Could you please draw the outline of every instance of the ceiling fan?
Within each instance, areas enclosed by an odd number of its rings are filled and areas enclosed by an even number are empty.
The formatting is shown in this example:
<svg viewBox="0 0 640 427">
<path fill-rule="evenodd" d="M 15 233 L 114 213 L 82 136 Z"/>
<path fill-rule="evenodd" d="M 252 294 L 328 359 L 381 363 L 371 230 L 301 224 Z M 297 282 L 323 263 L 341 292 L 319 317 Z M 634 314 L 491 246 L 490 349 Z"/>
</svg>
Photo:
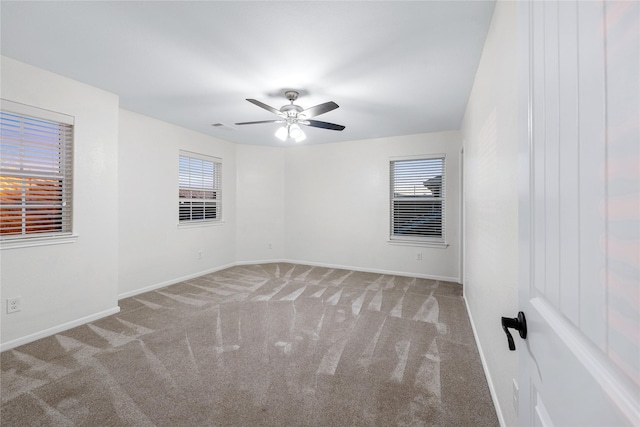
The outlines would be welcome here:
<svg viewBox="0 0 640 427">
<path fill-rule="evenodd" d="M 291 138 L 298 142 L 302 141 L 307 137 L 299 126 L 300 124 L 308 126 L 332 130 L 341 131 L 346 128 L 344 126 L 328 122 L 313 120 L 309 119 L 328 112 L 340 107 L 336 103 L 331 101 L 305 109 L 293 103 L 298 99 L 299 92 L 291 90 L 285 92 L 285 96 L 291 103 L 283 106 L 278 110 L 255 99 L 247 99 L 249 102 L 275 114 L 281 118 L 274 120 L 257 121 L 234 123 L 237 125 L 243 125 L 269 123 L 281 123 L 284 125 L 278 129 L 275 136 L 284 141 Z"/>
</svg>

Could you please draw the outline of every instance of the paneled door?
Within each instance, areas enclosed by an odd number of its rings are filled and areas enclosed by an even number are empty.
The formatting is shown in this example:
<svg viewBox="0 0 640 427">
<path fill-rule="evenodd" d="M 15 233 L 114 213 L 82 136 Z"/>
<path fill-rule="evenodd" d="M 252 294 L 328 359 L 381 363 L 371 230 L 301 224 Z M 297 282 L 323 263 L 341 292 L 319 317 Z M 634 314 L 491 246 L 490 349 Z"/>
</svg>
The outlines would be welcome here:
<svg viewBox="0 0 640 427">
<path fill-rule="evenodd" d="M 527 340 L 515 339 L 520 363 L 519 384 L 519 418 L 522 425 L 593 426 L 640 425 L 640 99 L 640 3 L 635 1 L 532 1 L 519 3 L 520 95 L 520 246 L 520 307 L 526 315 L 528 334 Z"/>
</svg>

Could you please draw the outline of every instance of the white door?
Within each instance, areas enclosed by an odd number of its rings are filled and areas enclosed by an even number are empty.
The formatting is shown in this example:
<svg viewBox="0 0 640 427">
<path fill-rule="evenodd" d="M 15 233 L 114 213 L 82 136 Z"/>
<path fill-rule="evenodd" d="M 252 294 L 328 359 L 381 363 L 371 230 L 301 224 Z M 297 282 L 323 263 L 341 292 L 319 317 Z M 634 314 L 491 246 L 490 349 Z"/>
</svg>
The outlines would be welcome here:
<svg viewBox="0 0 640 427">
<path fill-rule="evenodd" d="M 640 425 L 640 100 L 640 35 L 640 3 L 636 1 L 533 1 L 519 4 L 519 28 L 521 60 L 520 156 L 521 176 L 519 212 L 520 220 L 520 305 L 528 323 L 528 337 L 524 341 L 514 336 L 520 362 L 519 385 L 519 417 L 521 425 L 589 426 Z"/>
</svg>

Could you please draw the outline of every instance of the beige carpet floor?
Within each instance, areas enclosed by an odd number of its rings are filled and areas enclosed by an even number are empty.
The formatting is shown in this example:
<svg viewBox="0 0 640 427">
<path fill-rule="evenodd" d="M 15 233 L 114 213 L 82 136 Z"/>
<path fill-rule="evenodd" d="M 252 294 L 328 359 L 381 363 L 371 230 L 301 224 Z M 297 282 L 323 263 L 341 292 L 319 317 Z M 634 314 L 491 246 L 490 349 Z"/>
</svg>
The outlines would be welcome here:
<svg viewBox="0 0 640 427">
<path fill-rule="evenodd" d="M 120 313 L 1 353 L 1 426 L 17 426 L 494 426 L 498 423 L 458 284 L 422 279 L 280 263 L 237 266 L 120 301 Z"/>
</svg>

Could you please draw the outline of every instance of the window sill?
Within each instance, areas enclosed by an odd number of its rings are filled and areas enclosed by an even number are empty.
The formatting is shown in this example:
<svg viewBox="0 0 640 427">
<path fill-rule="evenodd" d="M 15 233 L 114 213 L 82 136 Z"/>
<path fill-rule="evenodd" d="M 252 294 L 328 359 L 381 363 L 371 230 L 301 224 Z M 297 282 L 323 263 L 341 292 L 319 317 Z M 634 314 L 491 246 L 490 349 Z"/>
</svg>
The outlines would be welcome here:
<svg viewBox="0 0 640 427">
<path fill-rule="evenodd" d="M 403 246 L 425 247 L 445 249 L 450 245 L 445 242 L 438 242 L 422 241 L 408 240 L 392 239 L 388 239 L 388 243 L 392 245 Z"/>
<path fill-rule="evenodd" d="M 5 250 L 22 248 L 44 246 L 50 245 L 67 244 L 76 242 L 79 236 L 74 234 L 70 234 L 68 235 L 60 236 L 26 237 L 10 239 L 5 239 L 0 241 L 0 250 Z"/>
<path fill-rule="evenodd" d="M 178 223 L 177 226 L 178 229 L 183 229 L 194 228 L 214 226 L 220 226 L 224 224 L 225 222 L 221 220 L 216 220 L 214 221 L 198 221 L 183 223 Z"/>
</svg>

